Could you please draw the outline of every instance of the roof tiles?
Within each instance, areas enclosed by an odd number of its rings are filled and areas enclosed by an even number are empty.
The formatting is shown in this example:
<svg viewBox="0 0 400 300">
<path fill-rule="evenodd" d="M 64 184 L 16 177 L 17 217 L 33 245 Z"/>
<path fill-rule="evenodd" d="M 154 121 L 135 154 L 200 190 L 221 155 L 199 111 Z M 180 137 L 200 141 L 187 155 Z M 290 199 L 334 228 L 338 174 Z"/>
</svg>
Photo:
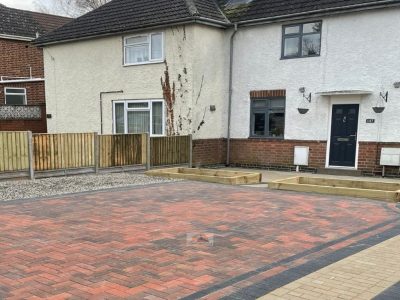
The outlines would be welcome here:
<svg viewBox="0 0 400 300">
<path fill-rule="evenodd" d="M 266 18 L 273 18 L 278 19 L 282 17 L 298 14 L 311 14 L 320 10 L 344 10 L 351 6 L 369 7 L 379 4 L 391 3 L 400 4 L 400 0 L 316 0 L 312 1 L 306 0 L 114 0 L 99 8 L 80 17 L 75 20 L 36 40 L 37 44 L 55 43 L 98 36 L 127 32 L 155 26 L 166 26 L 178 23 L 187 23 L 201 21 L 220 26 L 231 26 L 233 22 L 246 22 Z"/>
</svg>

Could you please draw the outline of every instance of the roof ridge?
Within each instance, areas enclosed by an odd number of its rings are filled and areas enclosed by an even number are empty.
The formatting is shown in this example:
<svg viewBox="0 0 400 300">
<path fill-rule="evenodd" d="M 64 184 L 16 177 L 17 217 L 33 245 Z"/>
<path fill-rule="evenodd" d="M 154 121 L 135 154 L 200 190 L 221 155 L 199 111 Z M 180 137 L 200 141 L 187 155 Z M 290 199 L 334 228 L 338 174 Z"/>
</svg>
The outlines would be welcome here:
<svg viewBox="0 0 400 300">
<path fill-rule="evenodd" d="M 216 0 L 211 0 L 213 3 L 214 1 L 214 3 L 218 10 L 228 23 L 232 23 L 231 22 L 228 18 L 223 10 L 224 9 L 221 9 L 219 2 Z"/>
<path fill-rule="evenodd" d="M 38 15 L 49 16 L 58 18 L 63 19 L 71 19 L 69 20 L 75 19 L 71 17 L 54 14 L 43 12 L 34 11 L 30 10 L 16 8 L 7 6 L 1 3 L 0 4 L 0 8 L 5 8 L 9 10 L 23 12 L 25 13 Z"/>
<path fill-rule="evenodd" d="M 184 0 L 189 11 L 189 14 L 192 16 L 199 16 L 200 14 L 198 10 L 194 1 L 195 0 Z"/>
</svg>

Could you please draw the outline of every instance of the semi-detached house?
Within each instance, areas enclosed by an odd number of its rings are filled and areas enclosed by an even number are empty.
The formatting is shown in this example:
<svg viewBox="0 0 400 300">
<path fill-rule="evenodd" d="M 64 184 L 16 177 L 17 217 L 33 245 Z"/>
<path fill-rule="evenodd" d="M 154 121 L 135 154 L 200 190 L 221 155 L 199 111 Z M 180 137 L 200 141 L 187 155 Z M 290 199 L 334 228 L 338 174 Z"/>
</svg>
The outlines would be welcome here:
<svg viewBox="0 0 400 300">
<path fill-rule="evenodd" d="M 277 167 L 293 166 L 295 146 L 306 146 L 309 150 L 309 167 L 321 170 L 335 169 L 368 172 L 380 172 L 379 157 L 381 147 L 400 147 L 400 1 L 352 0 L 347 1 L 321 0 L 315 1 L 293 0 L 280 1 L 268 0 L 233 0 L 229 1 L 197 0 L 115 0 L 36 40 L 36 44 L 45 48 L 45 62 L 47 109 L 52 116 L 48 121 L 48 132 L 72 132 L 92 131 L 106 133 L 122 133 L 149 132 L 153 135 L 194 134 L 194 160 L 200 164 L 228 163 L 238 165 L 253 165 Z M 398 166 L 390 170 L 398 173 Z"/>
</svg>

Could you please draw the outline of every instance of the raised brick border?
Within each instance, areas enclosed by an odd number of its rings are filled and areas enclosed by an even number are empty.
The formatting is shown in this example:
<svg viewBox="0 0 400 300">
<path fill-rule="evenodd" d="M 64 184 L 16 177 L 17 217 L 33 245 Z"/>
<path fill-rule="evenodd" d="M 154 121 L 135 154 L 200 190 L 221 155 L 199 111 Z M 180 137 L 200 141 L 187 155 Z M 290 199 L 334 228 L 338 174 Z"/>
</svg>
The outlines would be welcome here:
<svg viewBox="0 0 400 300">
<path fill-rule="evenodd" d="M 326 146 L 326 141 L 313 141 L 291 140 L 267 139 L 231 139 L 231 161 L 233 164 L 252 165 L 286 166 L 293 166 L 294 146 L 306 146 L 310 147 L 309 167 L 314 168 L 321 168 L 325 167 Z"/>
<path fill-rule="evenodd" d="M 193 164 L 196 166 L 226 164 L 226 152 L 227 146 L 226 139 L 219 138 L 221 139 L 209 139 L 193 140 Z"/>
<path fill-rule="evenodd" d="M 230 163 L 237 166 L 262 167 L 268 166 L 268 167 L 285 169 L 293 167 L 294 146 L 306 146 L 310 147 L 309 169 L 321 169 L 325 168 L 326 151 L 327 141 L 281 140 L 283 139 L 263 139 L 251 138 L 249 139 L 231 139 L 231 152 Z M 194 141 L 193 156 L 195 165 L 214 165 L 226 163 L 226 139 L 203 139 Z M 382 171 L 380 164 L 380 152 L 383 147 L 393 147 L 400 148 L 400 143 L 359 142 L 358 170 L 367 174 L 380 175 Z M 398 167 L 386 167 L 386 174 L 400 176 Z"/>
</svg>

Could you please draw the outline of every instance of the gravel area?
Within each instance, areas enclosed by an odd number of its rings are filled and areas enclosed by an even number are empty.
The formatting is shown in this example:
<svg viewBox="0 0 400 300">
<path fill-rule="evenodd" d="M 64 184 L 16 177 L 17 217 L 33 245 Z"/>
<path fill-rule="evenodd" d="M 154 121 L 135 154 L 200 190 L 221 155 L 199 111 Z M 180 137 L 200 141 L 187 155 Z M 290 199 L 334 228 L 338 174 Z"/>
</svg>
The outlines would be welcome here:
<svg viewBox="0 0 400 300">
<path fill-rule="evenodd" d="M 17 180 L 0 182 L 0 201 L 8 201 L 12 200 L 42 197 L 66 194 L 88 191 L 100 190 L 110 188 L 121 187 L 138 186 L 151 184 L 178 181 L 165 178 L 148 176 L 141 173 L 118 173 L 81 175 L 64 177 L 56 177 L 32 180 Z"/>
</svg>

